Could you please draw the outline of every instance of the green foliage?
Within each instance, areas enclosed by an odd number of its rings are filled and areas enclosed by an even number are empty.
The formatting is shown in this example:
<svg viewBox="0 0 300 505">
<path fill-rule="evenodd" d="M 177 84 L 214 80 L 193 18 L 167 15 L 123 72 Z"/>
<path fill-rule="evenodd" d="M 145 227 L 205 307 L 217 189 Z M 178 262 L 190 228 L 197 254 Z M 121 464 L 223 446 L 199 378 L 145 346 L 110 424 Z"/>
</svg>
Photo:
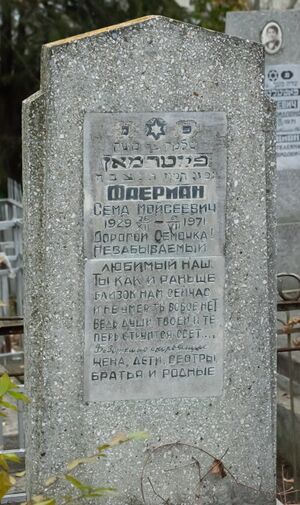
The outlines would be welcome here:
<svg viewBox="0 0 300 505">
<path fill-rule="evenodd" d="M 12 405 L 2 399 L 6 395 L 10 396 L 25 403 L 29 403 L 30 401 L 27 395 L 18 391 L 19 386 L 13 382 L 10 378 L 6 372 L 0 378 L 0 405 L 12 409 L 17 410 L 15 405 Z"/>
<path fill-rule="evenodd" d="M 194 12 L 189 13 L 174 0 L 116 0 L 0 0 L 0 191 L 4 186 L 6 175 L 21 181 L 21 134 L 20 130 L 21 120 L 21 101 L 39 89 L 39 66 L 41 45 L 47 42 L 126 21 L 130 19 L 152 14 L 162 15 L 184 21 L 191 21 L 204 27 L 223 31 L 225 15 L 228 10 L 247 8 L 247 0 L 194 0 Z"/>
<path fill-rule="evenodd" d="M 3 470 L 1 471 L 0 472 L 0 499 L 2 499 L 13 485 L 14 485 L 15 482 L 13 478 L 10 476 L 8 471 L 4 470 Z"/>
<path fill-rule="evenodd" d="M 11 403 L 3 399 L 8 396 L 25 403 L 29 403 L 29 398 L 24 394 L 18 391 L 18 385 L 15 384 L 5 372 L 0 378 L 0 407 L 7 409 L 17 410 L 16 405 Z M 16 455 L 12 453 L 5 453 L 0 455 L 0 501 L 3 497 L 16 482 L 14 478 L 9 471 L 9 463 L 20 463 L 20 458 Z M 1 417 L 6 415 L 4 412 L 0 412 Z"/>
<path fill-rule="evenodd" d="M 92 486 L 82 481 L 76 476 L 72 472 L 83 465 L 96 463 L 100 458 L 107 457 L 107 451 L 112 449 L 117 446 L 130 441 L 137 440 L 145 440 L 148 435 L 144 432 L 136 432 L 127 434 L 121 433 L 114 436 L 111 441 L 97 447 L 97 452 L 90 456 L 78 458 L 72 461 L 68 464 L 64 473 L 50 477 L 45 483 L 45 495 L 34 496 L 31 501 L 24 505 L 67 505 L 73 503 L 83 503 L 84 500 L 92 498 L 99 498 L 117 493 L 117 489 L 107 486 Z M 69 486 L 70 490 L 68 494 L 57 498 L 49 496 L 49 489 L 64 480 Z"/>
<path fill-rule="evenodd" d="M 129 19 L 150 14 L 158 14 L 181 19 L 186 17 L 185 11 L 173 0 L 104 0 L 0 0 L 0 189 L 4 187 L 6 175 L 21 181 L 21 101 L 39 89 L 39 68 L 41 45 L 48 42 L 125 21 Z"/>
<path fill-rule="evenodd" d="M 0 381 L 0 403 L 3 407 L 12 409 L 17 410 L 16 406 L 11 404 L 8 402 L 3 400 L 4 395 L 8 395 L 12 397 L 25 403 L 29 403 L 30 401 L 27 395 L 18 391 L 18 385 L 13 382 L 10 378 L 7 373 L 6 373 L 1 376 Z"/>
<path fill-rule="evenodd" d="M 225 23 L 226 13 L 230 11 L 237 10 L 248 10 L 248 0 L 193 0 L 193 5 L 194 9 L 193 14 L 194 21 L 201 26 L 205 28 L 217 31 L 223 32 L 225 28 Z"/>
<path fill-rule="evenodd" d="M 145 432 L 134 432 L 129 434 L 119 433 L 114 436 L 110 442 L 104 443 L 97 447 L 96 452 L 90 456 L 80 457 L 70 462 L 66 467 L 66 472 L 59 475 L 52 476 L 45 481 L 44 485 L 45 491 L 45 495 L 37 495 L 24 505 L 67 505 L 77 502 L 82 503 L 83 499 L 98 498 L 116 493 L 117 489 L 107 486 L 92 486 L 79 480 L 72 472 L 73 472 L 83 465 L 92 464 L 107 456 L 107 452 L 117 446 L 131 441 L 144 440 L 148 437 Z M 0 378 L 0 404 L 3 408 L 17 410 L 17 407 L 3 399 L 8 396 L 28 404 L 31 400 L 23 393 L 18 390 L 18 386 L 10 378 L 7 374 L 3 374 Z M 0 501 L 16 483 L 15 478 L 10 474 L 9 463 L 20 463 L 20 458 L 16 455 L 12 453 L 4 453 L 0 455 Z M 66 482 L 70 488 L 69 494 L 60 497 L 58 502 L 56 498 L 47 496 L 50 489 L 61 481 Z M 17 472 L 14 477 L 23 477 L 25 472 Z M 1 412 L 2 417 L 7 414 Z"/>
</svg>

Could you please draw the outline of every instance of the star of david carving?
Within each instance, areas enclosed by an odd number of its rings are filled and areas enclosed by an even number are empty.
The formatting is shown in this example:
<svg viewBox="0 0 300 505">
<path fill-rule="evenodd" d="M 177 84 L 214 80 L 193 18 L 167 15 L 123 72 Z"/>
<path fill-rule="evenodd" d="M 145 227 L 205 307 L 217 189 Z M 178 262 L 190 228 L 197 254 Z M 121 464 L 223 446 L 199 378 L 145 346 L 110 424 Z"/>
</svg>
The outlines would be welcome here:
<svg viewBox="0 0 300 505">
<path fill-rule="evenodd" d="M 147 136 L 151 136 L 156 140 L 157 140 L 162 136 L 166 134 L 165 127 L 166 129 L 166 123 L 163 119 L 159 118 L 153 118 L 147 122 L 145 126 L 146 128 L 146 134 Z"/>
</svg>

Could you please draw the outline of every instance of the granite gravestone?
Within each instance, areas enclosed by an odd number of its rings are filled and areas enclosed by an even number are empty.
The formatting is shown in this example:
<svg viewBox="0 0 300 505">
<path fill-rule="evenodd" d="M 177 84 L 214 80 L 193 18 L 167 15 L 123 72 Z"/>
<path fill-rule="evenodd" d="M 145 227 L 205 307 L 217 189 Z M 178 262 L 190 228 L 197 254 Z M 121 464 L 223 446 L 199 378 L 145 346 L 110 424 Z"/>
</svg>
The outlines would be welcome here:
<svg viewBox="0 0 300 505">
<path fill-rule="evenodd" d="M 273 343 L 274 330 L 273 205 L 273 146 L 274 110 L 261 90 L 262 46 L 160 17 L 148 17 L 43 46 L 41 90 L 24 102 L 24 169 L 26 252 L 25 308 L 27 371 L 26 387 L 32 399 L 27 426 L 27 470 L 29 495 L 40 490 L 44 477 L 59 471 L 73 457 L 93 451 L 97 439 L 107 440 L 113 432 L 146 429 L 150 432 L 149 446 L 172 443 L 152 452 L 144 469 L 143 497 L 147 503 L 159 503 L 157 493 L 177 503 L 194 503 L 196 494 L 202 493 L 205 505 L 222 499 L 274 503 L 274 382 Z M 120 503 L 139 502 L 140 477 L 144 456 L 139 447 L 127 448 L 110 457 L 110 466 L 100 467 L 104 482 L 121 485 L 121 494 L 113 500 Z M 204 476 L 214 457 L 224 456 L 224 463 L 240 483 L 211 473 L 204 486 L 199 484 L 199 467 Z M 99 472 L 92 467 L 85 476 L 96 482 Z"/>
<path fill-rule="evenodd" d="M 278 173 L 277 216 L 278 220 L 277 243 L 278 252 L 277 267 L 278 272 L 289 272 L 300 273 L 300 201 L 299 197 L 300 179 L 300 39 L 300 10 L 288 10 L 284 11 L 257 11 L 228 13 L 226 21 L 226 33 L 263 43 L 265 48 L 265 86 L 266 94 L 277 104 L 277 165 Z"/>
</svg>

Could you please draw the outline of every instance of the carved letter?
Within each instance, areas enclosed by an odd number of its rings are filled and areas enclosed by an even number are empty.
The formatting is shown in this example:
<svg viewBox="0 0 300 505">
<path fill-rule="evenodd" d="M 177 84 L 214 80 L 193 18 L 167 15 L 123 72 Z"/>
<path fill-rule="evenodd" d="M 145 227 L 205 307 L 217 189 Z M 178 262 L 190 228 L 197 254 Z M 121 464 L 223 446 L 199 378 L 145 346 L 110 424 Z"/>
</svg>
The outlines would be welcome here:
<svg viewBox="0 0 300 505">
<path fill-rule="evenodd" d="M 161 156 L 162 162 L 162 167 L 165 168 L 173 168 L 176 164 L 176 157 L 174 156 L 170 156 L 164 157 L 166 156 Z M 169 159 L 170 161 L 170 163 L 166 163 L 166 159 Z"/>
</svg>

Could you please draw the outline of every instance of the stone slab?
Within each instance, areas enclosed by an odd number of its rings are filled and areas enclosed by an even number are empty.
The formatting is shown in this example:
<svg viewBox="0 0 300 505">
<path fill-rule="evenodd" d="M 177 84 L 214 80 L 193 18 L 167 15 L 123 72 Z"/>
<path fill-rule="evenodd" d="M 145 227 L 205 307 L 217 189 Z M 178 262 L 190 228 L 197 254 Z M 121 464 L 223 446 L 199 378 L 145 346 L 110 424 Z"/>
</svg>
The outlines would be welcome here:
<svg viewBox="0 0 300 505">
<path fill-rule="evenodd" d="M 277 427 L 278 449 L 278 454 L 293 467 L 293 458 L 295 453 L 297 468 L 299 468 L 300 460 L 300 399 L 296 395 L 294 398 L 294 417 L 292 417 L 290 396 L 282 389 L 278 389 L 278 408 Z"/>
<path fill-rule="evenodd" d="M 177 112 L 159 114 L 157 118 L 153 113 L 126 114 L 90 113 L 85 116 L 85 250 L 87 258 L 133 258 L 143 256 L 154 256 L 165 257 L 223 255 L 224 243 L 226 172 L 226 150 L 225 146 L 226 126 L 226 114 L 217 112 L 207 113 Z M 194 208 L 190 204 L 203 204 L 202 213 L 206 213 L 205 223 L 192 222 Z M 170 223 L 167 216 L 172 210 L 177 219 Z M 119 211 L 120 223 L 113 222 Z M 188 205 L 171 207 L 171 203 Z M 195 234 L 200 231 L 203 235 L 202 239 Z M 175 240 L 176 232 L 182 234 Z M 180 241 L 185 244 L 180 248 Z"/>
<path fill-rule="evenodd" d="M 295 273 L 299 276 L 299 266 L 300 244 L 300 222 L 296 222 L 280 223 L 277 227 L 278 234 L 277 245 L 278 258 L 277 263 L 278 273 L 282 272 L 289 273 Z"/>
<path fill-rule="evenodd" d="M 211 475 L 202 490 L 205 505 L 215 502 L 268 503 L 275 503 L 274 362 L 274 254 L 272 209 L 273 201 L 273 110 L 261 89 L 263 49 L 258 45 L 160 17 L 150 17 L 43 46 L 41 91 L 24 102 L 24 153 L 25 267 L 26 388 L 33 401 L 29 407 L 27 430 L 27 488 L 29 496 L 41 491 L 41 482 L 50 475 L 59 473 L 67 462 L 80 455 L 93 453 L 98 442 L 108 440 L 112 433 L 147 429 L 149 433 L 148 450 L 162 444 L 158 451 L 149 453 L 154 463 L 146 474 L 144 493 L 146 503 L 160 503 L 149 482 L 148 477 L 160 494 L 175 503 L 195 503 L 199 480 L 198 462 L 205 472 L 215 457 L 223 458 L 224 464 L 236 478 L 239 485 L 229 477 L 225 480 Z M 227 171 L 225 218 L 224 351 L 223 391 L 220 396 L 89 402 L 84 399 L 85 242 L 84 237 L 84 118 L 90 113 L 162 114 L 167 113 L 221 113 L 227 116 Z M 109 456 L 107 462 L 85 469 L 82 478 L 96 484 L 110 483 L 119 487 L 121 493 L 110 500 L 114 503 L 141 503 L 140 487 L 145 455 L 140 445 L 125 445 Z"/>
<path fill-rule="evenodd" d="M 226 135 L 226 118 L 224 113 L 177 113 L 161 113 L 156 118 L 153 113 L 126 114 L 90 113 L 85 116 L 84 136 L 85 234 L 85 284 L 86 288 L 85 313 L 85 395 L 88 400 L 103 401 L 154 398 L 200 397 L 221 395 L 223 383 L 223 326 L 224 270 L 226 163 L 225 141 Z"/>
<path fill-rule="evenodd" d="M 226 33 L 246 39 L 261 42 L 265 48 L 265 86 L 267 95 L 274 100 L 277 106 L 277 168 L 285 170 L 285 177 L 289 175 L 286 169 L 300 169 L 300 102 L 299 98 L 300 94 L 300 36 L 299 32 L 300 10 L 293 10 L 283 11 L 266 11 L 232 12 L 227 14 L 226 21 Z M 270 31 L 274 33 L 274 41 L 271 37 Z"/>
<path fill-rule="evenodd" d="M 287 271 L 300 273 L 300 263 L 296 238 L 300 220 L 300 201 L 299 197 L 300 177 L 300 42 L 300 10 L 291 9 L 283 11 L 257 11 L 228 13 L 226 20 L 226 33 L 249 40 L 266 43 L 266 30 L 275 25 L 278 32 L 278 46 L 269 52 L 266 48 L 265 57 L 265 85 L 267 94 L 277 103 L 277 163 L 278 173 L 277 196 L 278 240 L 278 259 L 277 270 L 281 272 L 284 264 Z M 295 247 L 289 247 L 289 242 L 284 243 L 287 237 L 285 223 L 289 224 L 290 236 Z M 290 226 L 294 222 L 294 229 Z"/>
<path fill-rule="evenodd" d="M 298 64 L 300 60 L 300 48 L 297 42 L 299 34 L 298 27 L 299 29 L 300 10 L 293 9 L 289 10 L 284 10 L 238 11 L 227 13 L 226 22 L 226 32 L 232 35 L 246 39 L 250 41 L 254 41 L 261 42 L 261 35 L 265 26 L 272 21 L 276 22 L 282 29 L 282 44 L 278 52 L 273 54 L 266 53 L 266 64 L 281 64 L 285 62 L 292 64 Z"/>
<path fill-rule="evenodd" d="M 161 273 L 162 262 L 153 257 L 138 261 L 148 265 L 133 275 L 124 274 L 124 262 L 130 268 L 134 269 L 134 261 L 120 262 L 124 280 L 137 281 L 137 285 L 132 289 L 116 290 L 115 284 L 120 282 L 120 272 L 110 274 L 108 282 L 103 286 L 99 283 L 108 276 L 102 273 L 106 265 L 112 271 L 117 262 L 112 261 L 90 260 L 86 266 L 86 350 L 85 371 L 86 399 L 93 401 L 134 400 L 149 398 L 208 397 L 221 395 L 223 385 L 223 315 L 224 259 L 220 257 L 208 257 L 197 260 L 182 258 L 167 261 L 169 274 Z M 103 300 L 103 293 L 106 300 L 116 293 L 120 293 L 120 297 L 130 295 L 130 300 L 122 299 L 110 303 Z M 130 315 L 125 308 L 129 306 L 133 313 L 141 309 L 141 303 L 145 312 L 141 315 Z M 154 270 L 149 274 L 149 262 Z M 199 280 L 206 275 L 210 280 Z M 181 277 L 176 286 L 171 284 Z M 185 278 L 186 285 L 182 288 L 182 283 Z"/>
<path fill-rule="evenodd" d="M 300 210 L 300 200 L 299 196 L 300 180 L 300 170 L 296 169 L 287 170 L 279 170 L 277 174 L 277 216 L 279 223 L 299 222 Z"/>
</svg>

